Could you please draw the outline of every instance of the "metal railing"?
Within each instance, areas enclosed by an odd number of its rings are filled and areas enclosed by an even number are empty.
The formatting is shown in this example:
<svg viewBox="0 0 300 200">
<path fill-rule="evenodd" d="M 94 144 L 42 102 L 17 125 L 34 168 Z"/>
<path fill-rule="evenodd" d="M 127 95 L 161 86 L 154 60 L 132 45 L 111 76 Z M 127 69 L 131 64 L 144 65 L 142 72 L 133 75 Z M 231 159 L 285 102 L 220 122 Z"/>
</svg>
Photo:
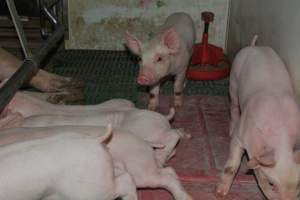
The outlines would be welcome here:
<svg viewBox="0 0 300 200">
<path fill-rule="evenodd" d="M 45 0 L 40 0 L 41 4 L 40 5 L 43 13 L 49 21 L 54 27 L 54 31 L 52 35 L 48 37 L 46 41 L 40 47 L 34 55 L 29 50 L 27 46 L 27 41 L 25 37 L 23 29 L 21 25 L 19 17 L 17 13 L 15 5 L 14 0 L 5 0 L 9 8 L 10 14 L 14 23 L 16 30 L 24 52 L 25 57 L 26 57 L 22 64 L 18 69 L 4 85 L 0 89 L 0 113 L 10 101 L 14 95 L 21 86 L 28 81 L 37 73 L 39 65 L 49 52 L 64 35 L 64 27 L 54 15 L 46 4 Z"/>
</svg>

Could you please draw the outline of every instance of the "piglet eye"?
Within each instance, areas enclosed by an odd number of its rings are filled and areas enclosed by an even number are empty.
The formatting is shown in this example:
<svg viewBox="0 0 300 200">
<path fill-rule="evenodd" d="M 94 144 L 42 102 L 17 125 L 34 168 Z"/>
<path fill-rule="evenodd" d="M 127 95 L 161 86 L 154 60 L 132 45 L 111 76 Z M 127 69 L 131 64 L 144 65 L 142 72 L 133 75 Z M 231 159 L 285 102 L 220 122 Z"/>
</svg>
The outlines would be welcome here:
<svg viewBox="0 0 300 200">
<path fill-rule="evenodd" d="M 136 59 L 139 63 L 141 60 L 142 60 L 140 56 L 137 56 Z"/>
<path fill-rule="evenodd" d="M 158 62 L 162 61 L 162 57 L 158 57 L 157 59 L 157 63 Z"/>
</svg>

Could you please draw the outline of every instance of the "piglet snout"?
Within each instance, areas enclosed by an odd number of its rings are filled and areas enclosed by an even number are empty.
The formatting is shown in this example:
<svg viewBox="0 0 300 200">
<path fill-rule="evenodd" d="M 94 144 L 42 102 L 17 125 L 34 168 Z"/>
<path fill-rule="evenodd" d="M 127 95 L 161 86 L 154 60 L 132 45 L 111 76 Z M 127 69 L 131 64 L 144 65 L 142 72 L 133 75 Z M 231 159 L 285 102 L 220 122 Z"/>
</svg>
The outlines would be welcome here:
<svg viewBox="0 0 300 200">
<path fill-rule="evenodd" d="M 154 83 L 155 81 L 154 75 L 153 72 L 152 72 L 148 69 L 143 69 L 145 70 L 141 70 L 138 76 L 137 80 L 138 84 L 143 85 L 150 85 Z"/>
<path fill-rule="evenodd" d="M 139 77 L 137 79 L 138 84 L 143 85 L 150 85 L 152 81 L 146 76 L 144 75 L 139 75 Z"/>
</svg>

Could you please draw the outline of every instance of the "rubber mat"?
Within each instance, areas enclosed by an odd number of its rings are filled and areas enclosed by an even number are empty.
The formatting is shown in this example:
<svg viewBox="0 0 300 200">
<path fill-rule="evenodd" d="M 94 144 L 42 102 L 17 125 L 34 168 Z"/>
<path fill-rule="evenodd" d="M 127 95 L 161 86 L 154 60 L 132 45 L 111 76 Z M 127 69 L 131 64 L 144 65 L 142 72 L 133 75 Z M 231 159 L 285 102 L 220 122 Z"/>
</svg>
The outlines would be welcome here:
<svg viewBox="0 0 300 200">
<path fill-rule="evenodd" d="M 62 75 L 75 77 L 84 80 L 86 83 L 85 95 L 87 104 L 92 104 L 101 102 L 113 98 L 125 98 L 138 103 L 138 96 L 147 91 L 148 87 L 139 86 L 136 82 L 136 77 L 138 70 L 137 60 L 135 56 L 125 51 L 108 51 L 86 50 L 69 50 L 67 51 L 58 51 L 52 60 L 52 66 L 51 71 L 58 74 Z M 187 81 L 184 93 L 186 95 L 218 95 L 223 96 L 228 94 L 228 79 L 216 81 Z M 164 94 L 171 94 L 173 90 L 173 85 L 172 81 L 168 81 L 162 86 L 161 93 Z"/>
</svg>

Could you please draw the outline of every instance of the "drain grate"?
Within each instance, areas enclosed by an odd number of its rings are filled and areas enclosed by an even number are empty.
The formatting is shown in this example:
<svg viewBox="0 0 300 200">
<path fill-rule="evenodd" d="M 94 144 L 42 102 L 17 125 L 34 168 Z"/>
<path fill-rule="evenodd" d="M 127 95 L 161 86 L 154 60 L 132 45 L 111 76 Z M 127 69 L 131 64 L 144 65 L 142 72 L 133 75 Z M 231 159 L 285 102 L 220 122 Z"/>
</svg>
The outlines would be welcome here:
<svg viewBox="0 0 300 200">
<path fill-rule="evenodd" d="M 87 50 L 70 50 L 66 51 L 58 51 L 52 60 L 53 67 L 51 69 L 52 72 L 66 76 L 71 76 L 86 81 L 86 87 L 84 92 L 86 99 L 86 103 L 91 104 L 98 103 L 113 98 L 125 98 L 138 103 L 138 96 L 142 93 L 146 92 L 147 88 L 140 86 L 136 83 L 136 77 L 138 70 L 136 58 L 128 52 L 124 51 L 109 51 Z M 228 94 L 228 79 L 213 81 L 187 81 L 185 90 L 184 91 L 185 95 L 200 95 L 223 96 Z M 172 94 L 173 88 L 173 83 L 169 81 L 162 86 L 161 93 L 166 94 Z"/>
</svg>

